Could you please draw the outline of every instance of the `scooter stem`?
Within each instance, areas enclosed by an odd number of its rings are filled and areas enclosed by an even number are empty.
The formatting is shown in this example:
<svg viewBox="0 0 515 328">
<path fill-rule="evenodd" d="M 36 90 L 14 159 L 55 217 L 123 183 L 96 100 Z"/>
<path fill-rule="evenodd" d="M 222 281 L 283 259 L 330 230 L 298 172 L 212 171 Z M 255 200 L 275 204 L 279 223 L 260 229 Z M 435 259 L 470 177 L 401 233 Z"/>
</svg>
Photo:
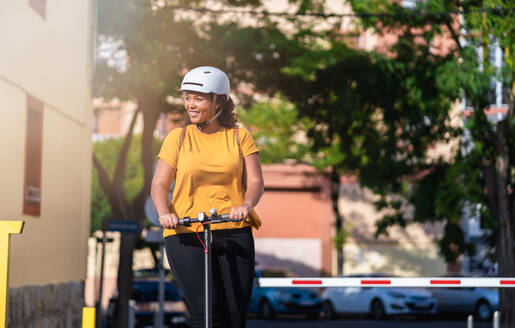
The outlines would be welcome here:
<svg viewBox="0 0 515 328">
<path fill-rule="evenodd" d="M 210 223 L 208 223 L 203 225 L 204 229 L 204 242 L 206 249 L 204 256 L 204 271 L 205 301 L 204 321 L 205 323 L 204 328 L 211 328 L 212 326 L 211 318 L 212 308 L 212 300 L 211 293 L 212 289 L 211 268 L 211 248 L 212 234 L 210 226 Z"/>
</svg>

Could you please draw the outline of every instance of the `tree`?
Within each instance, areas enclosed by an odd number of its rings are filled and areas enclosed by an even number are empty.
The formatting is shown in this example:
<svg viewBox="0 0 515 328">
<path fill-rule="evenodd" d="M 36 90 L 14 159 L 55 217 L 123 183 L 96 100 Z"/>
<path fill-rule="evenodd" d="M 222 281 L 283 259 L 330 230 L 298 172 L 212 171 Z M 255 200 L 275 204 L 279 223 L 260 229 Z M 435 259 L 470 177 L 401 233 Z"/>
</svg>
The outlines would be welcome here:
<svg viewBox="0 0 515 328">
<path fill-rule="evenodd" d="M 123 190 L 129 201 L 131 201 L 137 196 L 137 192 L 141 189 L 143 181 L 143 169 L 140 163 L 141 153 L 141 136 L 137 134 L 134 138 L 136 144 L 132 144 L 128 151 L 126 164 L 127 168 L 125 178 L 123 182 Z M 101 230 L 103 222 L 111 217 L 111 208 L 105 193 L 102 190 L 98 181 L 97 171 L 95 169 L 92 174 L 91 227 L 91 231 Z M 120 150 L 124 142 L 124 138 L 120 137 L 94 142 L 93 147 L 93 153 L 107 173 L 109 179 L 112 179 Z M 159 141 L 154 138 L 152 153 L 157 156 Z"/>
<path fill-rule="evenodd" d="M 515 274 L 514 238 L 515 200 L 512 190 L 515 179 L 515 154 L 513 148 L 515 137 L 514 104 L 515 86 L 514 82 L 515 68 L 512 55 L 515 47 L 515 33 L 513 9 L 508 8 L 508 1 L 428 1 L 420 8 L 429 11 L 447 10 L 456 11 L 461 9 L 464 13 L 461 21 L 451 15 L 445 15 L 432 18 L 422 16 L 416 19 L 405 18 L 400 25 L 406 29 L 417 27 L 427 29 L 426 47 L 430 47 L 429 41 L 437 36 L 450 36 L 454 42 L 447 56 L 447 60 L 438 70 L 437 83 L 440 90 L 445 90 L 453 100 L 463 96 L 470 102 L 471 114 L 466 120 L 465 128 L 470 134 L 470 139 L 461 139 L 462 149 L 468 149 L 468 153 L 458 151 L 454 161 L 445 172 L 445 179 L 439 186 L 440 195 L 435 199 L 439 212 L 449 218 L 457 218 L 456 205 L 468 202 L 483 204 L 482 216 L 487 226 L 492 228 L 493 233 L 490 237 L 494 246 L 501 276 L 511 276 Z M 491 87 L 492 79 L 500 80 L 508 95 L 508 106 L 506 114 L 498 122 L 491 122 L 484 113 L 491 103 Z M 511 327 L 515 321 L 514 311 L 515 307 L 514 294 L 510 289 L 500 289 L 501 319 L 503 327 Z M 501 69 L 497 68 L 490 59 L 489 52 L 495 50 L 496 44 L 504 54 L 506 65 Z M 456 180 L 462 182 L 445 193 L 445 188 L 455 184 Z M 381 20 L 384 25 L 392 27 L 394 22 Z M 393 5 L 386 10 L 400 10 Z M 464 251 L 463 247 L 458 247 L 456 253 Z M 478 56 L 481 50 L 483 54 L 482 59 Z"/>
<path fill-rule="evenodd" d="M 271 99 L 271 100 L 254 104 L 248 110 L 239 108 L 238 113 L 241 121 L 252 130 L 256 144 L 260 150 L 260 162 L 265 164 L 280 163 L 289 160 L 309 163 L 310 151 L 311 148 L 306 139 L 304 133 L 310 125 L 310 121 L 306 118 L 302 119 L 298 119 L 298 111 L 294 105 L 282 99 Z"/>
<path fill-rule="evenodd" d="M 314 120 L 315 126 L 308 134 L 317 146 L 326 147 L 336 140 L 344 157 L 337 166 L 340 170 L 357 173 L 362 184 L 382 197 L 375 205 L 386 213 L 377 227 L 377 234 L 386 233 L 389 226 L 421 222 L 444 221 L 446 226 L 440 245 L 442 255 L 452 264 L 460 254 L 473 251 L 465 242 L 459 223 L 462 217 L 462 207 L 466 202 L 483 204 L 482 215 L 486 226 L 491 228 L 501 276 L 512 276 L 515 272 L 513 241 L 515 210 L 513 187 L 515 176 L 513 96 L 515 91 L 513 54 L 515 42 L 513 9 L 502 1 L 452 1 L 430 0 L 417 2 L 417 8 L 404 8 L 398 2 L 386 0 L 350 0 L 353 10 L 358 13 L 387 12 L 383 15 L 362 15 L 361 24 L 364 29 L 372 28 L 378 34 L 389 32 L 397 37 L 387 53 L 352 51 L 336 38 L 330 38 L 327 46 L 298 57 L 288 71 L 303 79 L 304 84 L 294 92 L 285 92 L 286 96 L 297 105 L 301 114 Z M 490 85 L 493 78 L 502 82 L 509 94 L 508 110 L 499 121 L 491 122 L 484 113 L 489 103 Z M 501 319 L 503 327 L 513 327 L 515 305 L 513 291 L 501 288 Z M 464 95 L 472 107 L 464 126 L 451 124 L 453 104 Z M 504 53 L 506 64 L 500 71 L 489 62 L 488 50 L 492 44 L 499 44 Z M 431 146 L 458 140 L 450 158 L 433 156 Z M 414 215 L 407 218 L 404 209 L 407 204 L 414 206 Z M 442 38 L 453 43 L 450 47 L 437 49 Z M 464 12 L 462 20 L 458 19 L 456 12 Z M 478 55 L 478 48 L 483 50 L 483 60 Z M 468 138 L 462 137 L 465 133 L 471 134 Z"/>
</svg>

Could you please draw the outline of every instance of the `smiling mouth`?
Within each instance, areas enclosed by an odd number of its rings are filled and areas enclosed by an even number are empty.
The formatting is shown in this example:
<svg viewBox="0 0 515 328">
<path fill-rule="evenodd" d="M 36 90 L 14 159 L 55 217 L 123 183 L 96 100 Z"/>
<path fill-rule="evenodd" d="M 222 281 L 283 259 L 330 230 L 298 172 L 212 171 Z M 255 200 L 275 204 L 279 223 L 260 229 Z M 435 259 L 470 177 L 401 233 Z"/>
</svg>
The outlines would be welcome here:
<svg viewBox="0 0 515 328">
<path fill-rule="evenodd" d="M 196 117 L 200 116 L 200 112 L 198 111 L 188 111 L 188 114 L 192 117 Z"/>
</svg>

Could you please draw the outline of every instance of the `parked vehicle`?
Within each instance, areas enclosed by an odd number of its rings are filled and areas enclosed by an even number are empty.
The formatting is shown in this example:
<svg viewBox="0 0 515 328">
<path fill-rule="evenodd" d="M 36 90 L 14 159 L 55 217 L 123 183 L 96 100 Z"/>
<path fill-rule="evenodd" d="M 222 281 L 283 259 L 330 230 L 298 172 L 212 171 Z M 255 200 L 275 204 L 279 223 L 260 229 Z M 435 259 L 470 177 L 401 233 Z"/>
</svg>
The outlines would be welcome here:
<svg viewBox="0 0 515 328">
<path fill-rule="evenodd" d="M 266 319 L 271 319 L 277 314 L 305 314 L 311 318 L 318 318 L 320 310 L 322 305 L 322 301 L 317 290 L 309 288 L 297 287 L 284 288 L 266 287 L 260 287 L 257 283 L 257 278 L 253 288 L 249 308 L 249 313 L 257 314 Z M 277 270 L 255 270 L 256 278 L 267 277 L 288 277 L 288 272 Z"/>
<path fill-rule="evenodd" d="M 148 279 L 144 280 L 134 280 L 133 285 L 133 289 L 131 299 L 135 301 L 135 327 L 138 328 L 154 327 L 154 316 L 159 311 L 158 292 L 159 280 L 155 279 Z M 190 327 L 190 314 L 181 291 L 177 288 L 175 284 L 169 281 L 165 281 L 164 321 L 164 327 L 175 328 L 185 328 Z M 109 319 L 109 326 L 114 327 L 115 312 L 117 311 L 117 295 L 111 299 L 107 315 Z"/>
<path fill-rule="evenodd" d="M 497 289 L 492 289 L 476 287 L 444 287 L 442 288 L 434 288 L 433 293 L 438 302 L 437 309 L 439 313 L 453 313 L 474 314 L 475 318 L 483 321 L 490 320 L 494 312 L 499 309 L 499 294 Z"/>
<path fill-rule="evenodd" d="M 339 314 L 368 314 L 377 319 L 381 319 L 389 315 L 405 315 L 409 314 L 426 315 L 431 315 L 436 313 L 437 301 L 428 290 L 417 288 L 375 287 L 332 287 L 324 290 L 322 294 L 323 304 L 321 315 L 324 318 L 330 319 L 335 317 Z M 387 275 L 377 274 L 375 275 L 351 275 L 345 277 L 382 277 Z"/>
</svg>

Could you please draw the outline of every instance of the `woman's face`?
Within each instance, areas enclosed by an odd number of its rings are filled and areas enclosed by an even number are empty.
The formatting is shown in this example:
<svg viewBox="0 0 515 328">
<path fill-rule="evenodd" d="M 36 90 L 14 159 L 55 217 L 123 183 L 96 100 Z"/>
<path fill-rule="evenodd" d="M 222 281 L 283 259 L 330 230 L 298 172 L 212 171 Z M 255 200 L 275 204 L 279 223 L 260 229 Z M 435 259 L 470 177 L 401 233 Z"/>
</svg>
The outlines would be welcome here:
<svg viewBox="0 0 515 328">
<path fill-rule="evenodd" d="M 189 116 L 191 122 L 195 124 L 203 122 L 209 120 L 213 115 L 214 110 L 212 107 L 212 100 L 210 95 L 202 93 L 194 92 L 185 92 L 184 95 L 185 104 L 185 108 Z"/>
</svg>

